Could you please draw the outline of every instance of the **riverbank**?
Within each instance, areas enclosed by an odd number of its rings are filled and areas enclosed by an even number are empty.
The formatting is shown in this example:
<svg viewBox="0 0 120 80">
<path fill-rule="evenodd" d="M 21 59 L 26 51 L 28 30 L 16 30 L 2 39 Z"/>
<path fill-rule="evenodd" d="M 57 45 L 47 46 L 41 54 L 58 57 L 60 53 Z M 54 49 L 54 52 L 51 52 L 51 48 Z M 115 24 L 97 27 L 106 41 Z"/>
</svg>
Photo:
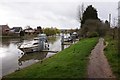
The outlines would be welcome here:
<svg viewBox="0 0 120 80">
<path fill-rule="evenodd" d="M 20 38 L 20 36 L 0 36 L 1 40 L 3 38 L 4 39 L 15 38 Z"/>
<path fill-rule="evenodd" d="M 114 73 L 116 77 L 119 78 L 120 78 L 120 61 L 119 63 L 120 59 L 120 57 L 119 59 L 120 55 L 118 51 L 118 40 L 116 39 L 113 40 L 111 37 L 106 37 L 105 39 L 108 44 L 104 50 L 105 54 L 112 69 L 113 73 L 113 75 Z"/>
<path fill-rule="evenodd" d="M 77 43 L 73 45 L 72 45 L 68 48 L 67 48 L 64 50 L 53 56 L 42 61 L 32 65 L 19 71 L 13 73 L 3 77 L 6 78 L 86 78 L 87 76 L 87 68 L 88 60 L 89 60 L 88 58 L 90 54 L 91 51 L 94 47 L 98 41 L 98 38 L 89 38 L 87 39 L 83 39 Z"/>
</svg>

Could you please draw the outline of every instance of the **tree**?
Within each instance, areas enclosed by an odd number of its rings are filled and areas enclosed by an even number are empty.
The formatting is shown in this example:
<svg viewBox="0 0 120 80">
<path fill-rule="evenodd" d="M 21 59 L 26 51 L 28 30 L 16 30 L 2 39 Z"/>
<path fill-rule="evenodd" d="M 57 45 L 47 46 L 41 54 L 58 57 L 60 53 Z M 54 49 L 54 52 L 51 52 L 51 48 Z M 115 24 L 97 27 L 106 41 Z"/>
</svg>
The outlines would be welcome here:
<svg viewBox="0 0 120 80">
<path fill-rule="evenodd" d="M 118 26 L 118 52 L 120 52 L 120 23 Z M 120 57 L 120 54 L 119 55 Z"/>
<path fill-rule="evenodd" d="M 109 28 L 110 28 L 110 24 L 108 20 L 106 20 L 105 23 L 106 27 Z"/>
<path fill-rule="evenodd" d="M 43 33 L 42 27 L 41 26 L 37 26 L 37 33 Z"/>
<path fill-rule="evenodd" d="M 24 34 L 24 31 L 20 31 L 20 36 L 24 36 L 25 32 Z"/>
<path fill-rule="evenodd" d="M 78 21 L 81 23 L 83 15 L 84 9 L 84 4 L 80 5 L 82 6 L 79 5 L 78 10 Z"/>
<path fill-rule="evenodd" d="M 55 28 L 55 33 L 58 34 L 60 34 L 60 30 L 55 27 L 54 30 Z"/>
<path fill-rule="evenodd" d="M 82 28 L 84 23 L 85 23 L 86 20 L 93 19 L 100 19 L 98 17 L 97 10 L 93 7 L 91 6 L 93 5 L 91 5 L 87 7 L 83 14 L 81 22 L 81 28 Z"/>
<path fill-rule="evenodd" d="M 31 29 L 32 31 L 32 28 L 28 25 L 24 28 L 27 29 Z"/>
<path fill-rule="evenodd" d="M 45 27 L 44 32 L 47 36 L 56 35 L 54 34 L 59 34 L 61 32 L 56 28 L 50 27 L 52 28 L 46 28 Z"/>
<path fill-rule="evenodd" d="M 88 21 L 87 19 L 83 25 L 83 28 L 81 28 L 80 33 L 81 36 L 84 37 L 92 37 L 93 35 L 93 38 L 96 34 L 96 36 L 100 36 L 104 35 L 104 27 L 102 25 L 103 23 L 101 21 L 97 20 L 89 19 Z"/>
</svg>

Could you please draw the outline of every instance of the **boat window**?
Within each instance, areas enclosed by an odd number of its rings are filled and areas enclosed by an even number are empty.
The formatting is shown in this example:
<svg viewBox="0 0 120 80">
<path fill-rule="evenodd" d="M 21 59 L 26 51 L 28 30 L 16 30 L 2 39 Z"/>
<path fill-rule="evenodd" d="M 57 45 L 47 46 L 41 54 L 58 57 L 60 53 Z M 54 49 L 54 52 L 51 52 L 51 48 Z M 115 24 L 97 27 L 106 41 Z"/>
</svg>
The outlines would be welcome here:
<svg viewBox="0 0 120 80">
<path fill-rule="evenodd" d="M 35 43 L 32 45 L 37 45 L 39 43 Z"/>
<path fill-rule="evenodd" d="M 36 40 L 40 40 L 37 38 L 33 39 Z"/>
</svg>

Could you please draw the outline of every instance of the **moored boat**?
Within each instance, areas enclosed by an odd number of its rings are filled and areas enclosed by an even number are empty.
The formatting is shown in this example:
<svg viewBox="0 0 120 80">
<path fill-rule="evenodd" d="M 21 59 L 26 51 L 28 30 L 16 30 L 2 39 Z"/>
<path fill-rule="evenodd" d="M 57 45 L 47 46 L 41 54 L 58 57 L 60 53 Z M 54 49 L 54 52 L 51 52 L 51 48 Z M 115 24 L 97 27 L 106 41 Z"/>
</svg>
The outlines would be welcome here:
<svg viewBox="0 0 120 80">
<path fill-rule="evenodd" d="M 20 45 L 19 49 L 23 51 L 24 52 L 31 52 L 38 51 L 38 41 L 33 40 L 33 41 L 28 42 L 24 43 L 21 45 Z"/>
<path fill-rule="evenodd" d="M 44 34 L 39 34 L 38 37 L 34 38 L 32 41 L 26 42 L 20 45 L 19 48 L 21 50 L 26 53 L 33 52 L 40 51 L 44 49 L 48 49 L 49 45 L 48 47 L 47 38 L 48 37 Z"/>
</svg>

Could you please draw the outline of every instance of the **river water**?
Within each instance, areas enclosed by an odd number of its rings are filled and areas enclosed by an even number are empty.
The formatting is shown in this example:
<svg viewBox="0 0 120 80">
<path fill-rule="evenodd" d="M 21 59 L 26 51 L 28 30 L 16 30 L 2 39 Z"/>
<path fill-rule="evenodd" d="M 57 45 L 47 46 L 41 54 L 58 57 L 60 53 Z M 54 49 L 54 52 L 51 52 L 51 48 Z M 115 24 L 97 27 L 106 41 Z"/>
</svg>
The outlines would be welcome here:
<svg viewBox="0 0 120 80">
<path fill-rule="evenodd" d="M 13 39 L 2 39 L 2 42 L 0 42 L 0 62 L 2 66 L 0 67 L 0 71 L 3 71 L 0 74 L 2 76 L 4 76 L 13 72 L 21 69 L 25 67 L 30 66 L 30 65 L 35 63 L 43 59 L 51 56 L 57 53 L 45 52 L 38 52 L 26 54 L 20 50 L 18 48 L 18 44 L 22 42 L 24 42 L 32 40 L 30 39 L 25 40 L 21 41 L 19 38 L 15 38 Z M 50 44 L 49 50 L 54 51 L 61 51 L 63 49 L 68 47 L 70 45 L 66 45 L 62 46 L 61 43 L 61 36 L 57 36 L 53 37 L 49 37 L 49 46 Z"/>
</svg>

